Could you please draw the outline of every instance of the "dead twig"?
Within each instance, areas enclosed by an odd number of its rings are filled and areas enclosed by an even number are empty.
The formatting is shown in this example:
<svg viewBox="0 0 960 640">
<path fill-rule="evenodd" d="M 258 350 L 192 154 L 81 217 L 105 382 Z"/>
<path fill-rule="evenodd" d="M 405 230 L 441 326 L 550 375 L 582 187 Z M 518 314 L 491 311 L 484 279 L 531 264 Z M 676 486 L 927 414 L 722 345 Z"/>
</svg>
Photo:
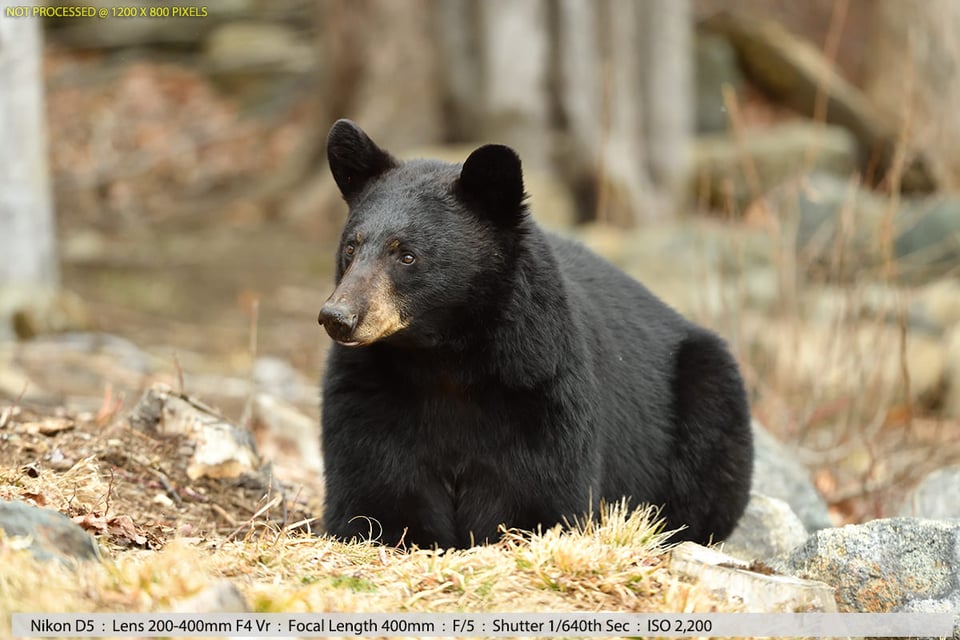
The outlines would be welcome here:
<svg viewBox="0 0 960 640">
<path fill-rule="evenodd" d="M 22 400 L 28 388 L 29 383 L 25 383 L 18 396 L 14 399 L 13 404 L 6 408 L 4 410 L 0 415 L 0 428 L 4 428 L 9 421 L 11 417 L 19 408 Z"/>
<path fill-rule="evenodd" d="M 233 531 L 225 538 L 224 542 L 230 542 L 242 531 L 247 528 L 253 529 L 254 523 L 257 518 L 270 509 L 274 507 L 283 500 L 282 495 L 277 494 L 259 509 L 244 523 Z"/>
<path fill-rule="evenodd" d="M 105 497 L 104 516 L 105 520 L 108 516 L 110 507 L 111 496 L 113 491 L 115 476 L 112 466 L 109 470 L 109 480 Z"/>
<path fill-rule="evenodd" d="M 211 503 L 211 507 L 214 512 L 219 516 L 225 520 L 230 526 L 236 526 L 237 520 L 227 511 L 217 503 Z"/>
<path fill-rule="evenodd" d="M 182 506 L 183 502 L 176 489 L 166 475 L 160 470 L 148 467 L 148 471 L 154 476 L 163 487 L 166 493 L 177 506 Z"/>
<path fill-rule="evenodd" d="M 176 353 L 174 353 L 173 356 L 174 365 L 177 376 L 178 385 L 177 392 L 181 397 L 185 396 L 185 390 L 183 370 L 180 362 L 178 357 Z"/>
</svg>

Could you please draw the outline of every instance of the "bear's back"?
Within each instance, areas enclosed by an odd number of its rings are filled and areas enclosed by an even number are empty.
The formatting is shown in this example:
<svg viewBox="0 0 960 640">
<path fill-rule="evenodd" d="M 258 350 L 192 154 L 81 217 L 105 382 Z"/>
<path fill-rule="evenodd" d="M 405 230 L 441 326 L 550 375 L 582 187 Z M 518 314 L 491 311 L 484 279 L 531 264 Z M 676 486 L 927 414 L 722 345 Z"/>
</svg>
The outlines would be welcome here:
<svg viewBox="0 0 960 640">
<path fill-rule="evenodd" d="M 658 298 L 642 284 L 576 241 L 548 233 L 548 238 L 563 280 L 574 330 L 582 335 L 587 364 L 595 380 L 598 441 L 602 447 L 605 471 L 601 478 L 602 492 L 606 498 L 634 494 L 637 487 L 644 487 L 647 493 L 641 499 L 658 505 L 666 500 L 670 490 L 663 482 L 676 473 L 668 468 L 673 446 L 676 408 L 673 371 L 676 367 L 676 355 L 685 339 L 707 333 L 688 321 Z"/>
<path fill-rule="evenodd" d="M 547 237 L 569 301 L 568 307 L 575 323 L 582 323 L 581 330 L 592 336 L 593 346 L 605 351 L 614 345 L 628 351 L 643 351 L 639 354 L 649 365 L 652 358 L 662 365 L 662 359 L 670 357 L 671 346 L 684 339 L 695 326 L 653 294 L 647 287 L 577 241 L 548 232 Z"/>
</svg>

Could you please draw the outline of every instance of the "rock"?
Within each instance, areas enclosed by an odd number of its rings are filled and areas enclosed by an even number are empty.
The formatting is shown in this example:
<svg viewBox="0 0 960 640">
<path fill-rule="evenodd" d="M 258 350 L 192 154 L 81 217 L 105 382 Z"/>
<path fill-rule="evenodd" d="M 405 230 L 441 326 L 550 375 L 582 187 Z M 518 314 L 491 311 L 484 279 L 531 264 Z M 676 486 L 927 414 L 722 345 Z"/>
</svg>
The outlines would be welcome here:
<svg viewBox="0 0 960 640">
<path fill-rule="evenodd" d="M 669 304 L 681 311 L 705 321 L 722 321 L 731 319 L 730 309 L 745 307 L 771 310 L 778 302 L 777 275 L 772 266 L 772 248 L 768 232 L 738 225 L 701 220 L 695 222 L 682 220 L 646 226 L 635 230 L 618 229 L 607 225 L 595 224 L 579 226 L 572 235 L 644 283 Z"/>
<path fill-rule="evenodd" d="M 774 567 L 795 576 L 826 582 L 835 588 L 840 610 L 853 612 L 944 611 L 957 611 L 960 603 L 960 523 L 914 518 L 892 518 L 819 531 L 811 535 L 805 543 L 790 553 L 771 562 Z"/>
<path fill-rule="evenodd" d="M 38 367 L 49 365 L 47 359 L 56 355 L 75 354 L 77 358 L 95 358 L 99 356 L 111 359 L 116 365 L 130 373 L 147 374 L 151 369 L 150 357 L 131 341 L 111 334 L 98 332 L 73 332 L 47 336 L 24 343 L 19 349 L 18 358 L 25 363 L 29 363 Z M 66 362 L 61 362 L 59 366 L 65 366 Z"/>
<path fill-rule="evenodd" d="M 707 31 L 724 35 L 737 51 L 741 67 L 754 83 L 773 97 L 806 116 L 815 116 L 821 94 L 826 98 L 826 122 L 847 128 L 855 135 L 862 150 L 863 174 L 883 178 L 893 162 L 900 127 L 898 123 L 887 119 L 860 90 L 841 77 L 815 45 L 793 34 L 777 22 L 745 14 L 719 13 L 702 24 Z M 936 186 L 934 177 L 922 158 L 916 158 L 906 167 L 901 184 L 902 191 L 932 191 Z M 866 171 L 872 163 L 878 163 L 880 171 Z"/>
<path fill-rule="evenodd" d="M 722 87 L 726 85 L 736 92 L 743 86 L 743 78 L 737 62 L 735 49 L 724 37 L 713 34 L 697 34 L 695 42 L 696 120 L 696 129 L 698 133 L 709 133 L 725 131 L 728 127 L 728 116 L 722 93 Z"/>
<path fill-rule="evenodd" d="M 673 549 L 669 565 L 672 572 L 690 577 L 702 586 L 743 602 L 744 612 L 750 613 L 771 612 L 836 612 L 837 608 L 832 589 L 826 583 L 773 574 L 769 571 L 762 573 L 754 569 L 753 565 L 717 551 L 689 542 L 684 542 Z"/>
<path fill-rule="evenodd" d="M 290 26 L 276 22 L 247 20 L 225 23 L 213 29 L 204 39 L 202 56 L 198 57 L 199 67 L 208 74 L 221 91 L 228 94 L 238 101 L 248 113 L 261 115 L 287 112 L 298 96 L 303 96 L 305 88 L 318 86 L 325 71 L 320 58 L 321 48 Z M 260 187 L 271 191 L 282 188 L 283 183 L 292 179 L 303 166 L 297 157 L 290 165 L 291 174 L 278 173 Z M 263 212 L 247 210 L 243 215 L 256 217 Z M 305 146 L 310 147 L 312 132 L 306 132 Z"/>
<path fill-rule="evenodd" d="M 811 275 L 849 280 L 879 273 L 886 260 L 883 248 L 888 226 L 893 225 L 892 257 L 896 262 L 898 279 L 911 283 L 921 283 L 951 273 L 960 258 L 960 198 L 951 197 L 923 198 L 903 198 L 897 207 L 889 200 L 851 180 L 820 171 L 813 171 L 800 182 L 775 189 L 770 198 L 770 205 L 782 218 L 795 221 L 798 262 Z"/>
<path fill-rule="evenodd" d="M 202 477 L 219 478 L 237 478 L 260 467 L 260 460 L 257 454 L 254 440 L 250 432 L 229 423 L 224 420 L 199 423 L 193 435 L 196 447 L 186 470 L 188 478 L 195 479 Z"/>
<path fill-rule="evenodd" d="M 944 196 L 934 198 L 908 199 L 897 213 L 897 232 L 894 247 L 899 269 L 914 281 L 924 281 L 941 274 L 955 274 L 956 266 L 960 261 L 960 196 Z"/>
<path fill-rule="evenodd" d="M 833 527 L 826 503 L 813 486 L 807 469 L 779 442 L 758 422 L 754 420 L 753 427 L 755 450 L 754 473 L 752 481 L 752 491 L 781 500 L 787 503 L 799 519 L 808 532 Z"/>
<path fill-rule="evenodd" d="M 884 217 L 888 215 L 888 203 L 874 192 L 863 188 L 848 176 L 839 176 L 819 171 L 813 171 L 803 177 L 802 181 L 775 191 L 770 200 L 771 207 L 785 219 L 794 221 L 798 262 L 810 272 L 819 273 L 825 272 L 834 277 L 840 274 L 852 277 L 859 275 L 861 270 L 875 267 L 882 258 L 880 252 L 881 240 L 877 235 Z M 838 256 L 838 243 L 842 251 Z"/>
<path fill-rule="evenodd" d="M 279 24 L 237 21 L 224 24 L 211 31 L 204 44 L 204 62 L 208 71 L 214 74 L 266 75 L 282 73 L 304 74 L 313 70 L 317 64 L 315 51 L 291 29 Z"/>
<path fill-rule="evenodd" d="M 8 538 L 24 538 L 25 546 L 36 559 L 45 561 L 54 560 L 67 564 L 85 560 L 99 560 L 100 554 L 96 541 L 77 524 L 64 515 L 54 510 L 35 507 L 21 502 L 0 501 L 0 527 Z"/>
<path fill-rule="evenodd" d="M 48 335 L 17 344 L 15 352 L 15 361 L 19 370 L 30 379 L 32 387 L 61 397 L 61 402 L 95 411 L 104 403 L 104 385 L 109 384 L 116 390 L 140 388 L 153 370 L 148 356 L 135 345 L 125 339 L 105 333 L 69 333 Z"/>
<path fill-rule="evenodd" d="M 222 478 L 238 478 L 242 475 L 256 470 L 261 466 L 252 435 L 248 430 L 233 425 L 212 409 L 194 399 L 176 393 L 162 385 L 156 385 L 146 390 L 128 419 L 132 427 L 153 435 L 185 435 L 194 448 L 186 469 L 189 478 L 196 479 L 201 477 Z"/>
<path fill-rule="evenodd" d="M 735 214 L 742 212 L 750 202 L 788 181 L 795 181 L 811 169 L 850 177 L 856 170 L 857 152 L 855 138 L 843 128 L 802 121 L 795 121 L 764 128 L 745 131 L 740 137 L 725 133 L 700 136 L 695 139 L 690 187 L 693 201 L 705 200 L 714 207 L 726 211 L 732 204 Z"/>
<path fill-rule="evenodd" d="M 956 324 L 944 338 L 946 356 L 945 357 L 948 364 L 946 375 L 948 382 L 943 402 L 943 415 L 960 419 L 960 324 Z"/>
<path fill-rule="evenodd" d="M 905 500 L 899 512 L 901 516 L 909 516 L 934 519 L 960 519 L 960 465 L 955 465 L 937 470 L 927 475 Z"/>
<path fill-rule="evenodd" d="M 906 400 L 902 359 L 900 351 L 901 331 L 898 326 L 869 320 L 846 319 L 832 324 L 799 323 L 794 320 L 746 316 L 743 320 L 743 333 L 751 339 L 748 348 L 753 362 L 760 363 L 765 371 L 788 384 L 796 392 L 814 394 L 822 403 L 843 398 L 862 397 Z M 942 404 L 947 383 L 947 358 L 942 338 L 924 332 L 912 331 L 906 334 L 905 363 L 910 376 L 910 401 L 921 406 L 935 407 Z M 878 348 L 878 345 L 891 345 L 892 348 Z"/>
<path fill-rule="evenodd" d="M 313 473 L 322 473 L 323 465 L 320 449 L 320 434 L 319 421 L 307 416 L 288 403 L 264 393 L 258 393 L 252 398 L 245 411 L 241 423 L 247 425 L 253 433 L 258 434 L 259 449 L 271 460 L 276 460 L 278 456 L 271 454 L 271 450 L 279 450 L 296 454 L 304 466 Z"/>
<path fill-rule="evenodd" d="M 807 531 L 803 524 L 785 501 L 753 492 L 745 512 L 733 533 L 723 543 L 723 552 L 745 560 L 763 560 L 787 553 L 804 542 L 807 537 Z"/>
<path fill-rule="evenodd" d="M 253 364 L 251 376 L 256 389 L 266 394 L 292 402 L 300 402 L 315 403 L 317 398 L 317 382 L 309 379 L 292 366 L 288 361 L 274 357 L 258 357 Z"/>
<path fill-rule="evenodd" d="M 80 331 L 91 331 L 95 326 L 95 321 L 92 313 L 83 300 L 75 294 L 66 290 L 24 287 L 0 286 L 0 340 L 10 339 L 14 337 L 24 340 L 41 335 Z"/>
</svg>

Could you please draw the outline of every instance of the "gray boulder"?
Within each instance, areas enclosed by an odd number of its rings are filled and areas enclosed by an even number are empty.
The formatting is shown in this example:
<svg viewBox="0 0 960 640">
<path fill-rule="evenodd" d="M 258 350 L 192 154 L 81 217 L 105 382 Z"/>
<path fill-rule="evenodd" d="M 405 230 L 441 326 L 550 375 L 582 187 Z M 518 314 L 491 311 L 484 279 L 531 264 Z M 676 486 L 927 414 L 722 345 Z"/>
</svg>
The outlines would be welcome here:
<svg viewBox="0 0 960 640">
<path fill-rule="evenodd" d="M 819 531 L 811 535 L 805 543 L 789 554 L 773 560 L 771 566 L 788 574 L 807 579 L 821 580 L 834 587 L 840 611 L 873 612 L 925 612 L 936 613 L 960 611 L 960 523 L 916 518 L 892 518 Z M 960 637 L 955 626 L 953 638 Z"/>
<path fill-rule="evenodd" d="M 204 50 L 204 61 L 211 73 L 248 75 L 252 74 L 305 73 L 312 71 L 316 65 L 316 53 L 299 35 L 296 31 L 283 25 L 251 20 L 227 23 L 214 29 L 206 39 Z"/>
<path fill-rule="evenodd" d="M 897 235 L 894 248 L 900 267 L 912 276 L 913 280 L 924 281 L 933 276 L 953 272 L 960 259 L 960 198 L 953 196 L 937 197 L 907 200 L 905 207 L 897 214 Z"/>
<path fill-rule="evenodd" d="M 745 560 L 763 560 L 788 553 L 805 541 L 808 533 L 802 522 L 785 501 L 754 492 L 751 496 L 745 512 L 733 533 L 723 543 L 723 552 Z"/>
<path fill-rule="evenodd" d="M 730 322 L 730 304 L 741 304 L 750 309 L 773 310 L 779 305 L 777 272 L 773 262 L 773 250 L 768 231 L 700 219 L 696 220 L 674 220 L 627 231 L 603 224 L 584 225 L 572 230 L 572 235 L 646 285 L 669 304 L 681 311 L 703 320 L 710 319 L 718 323 Z M 728 336 L 736 327 L 723 324 L 723 333 Z"/>
<path fill-rule="evenodd" d="M 862 171 L 871 168 L 868 163 L 878 163 L 871 173 L 879 178 L 885 175 L 894 163 L 900 123 L 876 107 L 869 97 L 843 77 L 816 44 L 794 34 L 779 21 L 763 17 L 754 12 L 718 12 L 701 25 L 705 30 L 725 36 L 737 52 L 744 75 L 775 100 L 809 117 L 816 116 L 824 98 L 830 106 L 822 112 L 827 123 L 844 127 L 855 135 L 862 150 Z M 922 156 L 908 160 L 901 178 L 901 190 L 931 192 L 937 186 L 929 167 Z"/>
<path fill-rule="evenodd" d="M 937 519 L 960 519 L 960 465 L 955 465 L 937 470 L 929 474 L 905 500 L 899 512 L 901 516 L 910 516 Z"/>
<path fill-rule="evenodd" d="M 796 246 L 802 260 L 818 266 L 828 262 L 833 269 L 843 268 L 856 269 L 875 264 L 880 258 L 880 243 L 876 235 L 885 216 L 889 214 L 887 201 L 878 194 L 851 181 L 849 176 L 840 176 L 821 171 L 813 171 L 805 177 L 801 185 L 778 189 L 771 199 L 773 206 L 785 216 L 796 220 Z M 842 243 L 844 256 L 836 258 L 838 237 Z M 836 264 L 845 257 L 850 264 Z M 859 262 L 867 258 L 866 266 Z"/>
<path fill-rule="evenodd" d="M 892 222 L 894 235 L 893 256 L 897 263 L 899 276 L 906 282 L 919 283 L 950 274 L 960 259 L 960 198 L 953 196 L 905 198 L 894 209 L 889 199 L 842 176 L 816 168 L 799 183 L 785 184 L 770 193 L 770 204 L 784 219 L 796 221 L 796 247 L 800 263 L 816 273 L 825 271 L 831 275 L 850 279 L 879 269 L 885 259 L 882 239 L 888 220 Z"/>
<path fill-rule="evenodd" d="M 751 491 L 786 501 L 808 531 L 813 531 L 834 526 L 831 521 L 826 503 L 813 486 L 807 469 L 779 442 L 760 424 L 754 420 L 753 427 L 755 443 L 755 464 Z"/>
<path fill-rule="evenodd" d="M 84 529 L 64 515 L 54 510 L 35 507 L 22 502 L 0 501 L 0 527 L 7 537 L 24 537 L 30 539 L 29 550 L 34 557 L 44 561 L 57 560 L 66 564 L 71 564 L 79 560 L 92 560 L 99 559 L 99 549 L 96 542 Z"/>
<path fill-rule="evenodd" d="M 813 122 L 793 121 L 745 132 L 740 136 L 722 133 L 697 136 L 694 145 L 690 189 L 696 202 L 705 198 L 708 204 L 721 209 L 726 209 L 731 199 L 741 211 L 751 202 L 784 183 L 794 183 L 810 169 L 848 177 L 856 171 L 857 148 L 855 138 L 842 127 L 824 126 Z M 751 167 L 749 175 L 744 172 L 744 165 Z"/>
</svg>

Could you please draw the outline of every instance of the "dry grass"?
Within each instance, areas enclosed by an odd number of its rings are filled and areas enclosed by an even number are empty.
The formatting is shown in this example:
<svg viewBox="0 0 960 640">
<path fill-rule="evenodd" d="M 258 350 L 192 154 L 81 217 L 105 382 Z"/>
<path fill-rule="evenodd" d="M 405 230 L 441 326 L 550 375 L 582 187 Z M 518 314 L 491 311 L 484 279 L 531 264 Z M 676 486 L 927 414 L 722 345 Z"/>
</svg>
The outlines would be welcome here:
<svg viewBox="0 0 960 640">
<path fill-rule="evenodd" d="M 949 378 L 948 332 L 942 335 L 911 326 L 910 310 L 919 290 L 897 275 L 905 271 L 887 255 L 890 243 L 880 236 L 864 247 L 864 233 L 856 234 L 849 201 L 836 212 L 835 236 L 820 252 L 796 253 L 791 229 L 800 213 L 785 206 L 761 212 L 761 222 L 769 229 L 769 261 L 775 272 L 776 292 L 772 310 L 751 308 L 743 299 L 752 267 L 742 267 L 718 276 L 729 299 L 715 315 L 701 314 L 700 320 L 730 336 L 750 388 L 753 415 L 781 440 L 796 449 L 831 508 L 837 523 L 853 523 L 896 514 L 904 492 L 934 469 L 960 461 L 960 420 L 942 415 L 946 395 L 958 382 Z M 791 187 L 796 194 L 807 187 L 800 181 Z M 877 263 L 864 260 L 864 255 L 882 257 Z M 903 220 L 890 221 L 890 225 L 905 225 Z M 890 211 L 896 208 L 895 198 L 891 198 Z"/>
<path fill-rule="evenodd" d="M 38 563 L 14 540 L 0 539 L 0 634 L 9 633 L 10 613 L 21 611 L 133 612 L 175 610 L 192 596 L 224 578 L 236 584 L 256 612 L 450 612 L 455 611 L 490 612 L 564 611 L 679 612 L 734 611 L 735 606 L 671 575 L 665 567 L 665 536 L 651 509 L 628 512 L 621 504 L 605 510 L 600 519 L 566 532 L 558 527 L 535 535 L 509 530 L 498 544 L 457 551 L 389 549 L 372 543 L 343 544 L 326 538 L 267 529 L 236 541 L 177 539 L 158 552 L 134 551 L 108 553 L 106 562 L 70 568 L 57 563 Z"/>
<path fill-rule="evenodd" d="M 750 309 L 743 297 L 751 273 L 744 267 L 719 276 L 725 290 L 735 292 L 717 315 L 699 318 L 731 336 L 749 386 L 753 414 L 781 440 L 796 448 L 828 503 L 837 523 L 852 523 L 895 514 L 905 491 L 934 469 L 960 461 L 960 420 L 940 414 L 950 386 L 958 382 L 949 378 L 947 336 L 911 327 L 910 310 L 918 290 L 913 283 L 925 275 L 893 258 L 893 237 L 917 222 L 900 213 L 899 181 L 909 127 L 906 121 L 891 176 L 884 218 L 875 230 L 855 215 L 854 199 L 861 186 L 860 176 L 851 176 L 846 201 L 837 208 L 835 221 L 825 238 L 814 238 L 802 252 L 796 249 L 799 195 L 815 200 L 819 196 L 801 177 L 778 188 L 776 198 L 754 187 L 754 202 L 744 215 L 749 224 L 769 232 L 769 262 L 775 272 L 775 302 L 771 310 Z M 732 95 L 727 96 L 735 135 L 739 132 L 738 108 Z M 748 178 L 755 171 L 744 156 L 743 171 Z M 738 217 L 731 204 L 726 216 Z"/>
</svg>

